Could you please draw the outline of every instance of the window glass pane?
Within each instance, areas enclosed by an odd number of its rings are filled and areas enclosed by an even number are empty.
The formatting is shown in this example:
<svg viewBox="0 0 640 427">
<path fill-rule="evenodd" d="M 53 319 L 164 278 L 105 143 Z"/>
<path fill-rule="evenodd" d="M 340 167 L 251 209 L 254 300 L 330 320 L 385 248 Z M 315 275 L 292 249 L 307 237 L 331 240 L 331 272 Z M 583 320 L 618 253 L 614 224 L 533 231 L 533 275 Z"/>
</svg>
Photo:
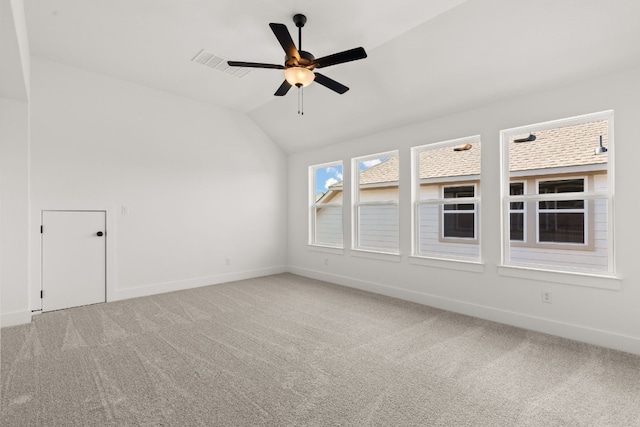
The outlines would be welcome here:
<svg viewBox="0 0 640 427">
<path fill-rule="evenodd" d="M 455 145 L 447 144 L 436 144 L 432 146 L 424 146 L 416 155 L 418 162 L 416 179 L 420 182 L 419 191 L 417 195 L 419 200 L 435 199 L 443 197 L 440 192 L 443 184 L 448 187 L 454 187 L 449 191 L 445 193 L 443 198 L 454 197 L 473 197 L 473 186 L 471 186 L 471 196 L 464 195 L 454 196 L 455 191 L 455 184 L 479 179 L 481 167 L 481 146 L 480 141 L 472 141 L 468 143 Z"/>
<path fill-rule="evenodd" d="M 389 253 L 399 253 L 399 216 L 398 212 L 399 190 L 399 159 L 396 152 L 384 154 L 377 157 L 367 157 L 354 160 L 354 179 L 357 184 L 357 189 L 354 195 L 355 221 L 354 228 L 356 232 L 355 247 L 363 249 Z"/>
<path fill-rule="evenodd" d="M 343 167 L 341 161 L 333 164 L 318 166 L 312 166 L 311 169 L 313 179 L 312 192 L 312 208 L 310 228 L 311 243 L 315 244 L 342 247 L 343 243 L 342 205 L 343 195 Z"/>
<path fill-rule="evenodd" d="M 570 180 L 565 180 L 543 181 L 539 182 L 539 194 L 561 193 L 576 192 L 584 192 L 584 179 L 568 179 Z"/>
<path fill-rule="evenodd" d="M 443 193 L 444 191 L 444 198 L 451 198 L 470 197 L 474 197 L 474 186 L 461 186 L 459 187 L 445 187 Z"/>
<path fill-rule="evenodd" d="M 326 200 L 320 200 L 324 198 L 326 199 L 330 197 L 324 197 L 326 196 L 336 197 L 337 193 L 342 193 L 343 169 L 342 163 L 328 166 L 318 167 L 314 169 L 315 191 L 315 201 L 329 202 Z"/>
<path fill-rule="evenodd" d="M 326 207 L 315 207 L 315 214 L 316 225 L 315 230 L 315 243 L 324 244 L 335 246 L 342 246 L 343 242 L 342 206 L 328 206 Z"/>
<path fill-rule="evenodd" d="M 517 130 L 509 130 L 509 138 L 504 141 L 510 174 L 504 180 L 509 183 L 509 193 L 506 197 L 507 214 L 503 217 L 510 222 L 504 225 L 510 238 L 503 243 L 509 246 L 505 254 L 505 262 L 512 264 L 526 264 L 566 270 L 612 271 L 613 262 L 610 258 L 608 227 L 610 212 L 606 194 L 612 190 L 609 186 L 609 160 L 610 150 L 609 119 L 611 112 L 587 117 L 581 122 L 579 118 L 559 122 L 555 128 L 547 123 L 540 125 L 539 131 L 529 125 L 520 135 Z M 571 200 L 549 200 L 549 195 L 560 195 L 570 193 L 583 193 L 590 196 L 589 200 L 571 196 Z M 526 202 L 508 200 L 511 196 L 524 195 L 528 197 Z M 594 200 L 594 192 L 598 193 Z"/>
<path fill-rule="evenodd" d="M 474 204 L 445 204 L 443 208 L 447 211 L 470 210 L 474 210 Z"/>
<path fill-rule="evenodd" d="M 443 191 L 444 195 L 444 198 L 474 197 L 474 186 L 463 186 L 461 187 L 445 187 Z M 445 204 L 444 207 L 445 210 L 474 210 L 474 203 L 466 204 Z"/>
<path fill-rule="evenodd" d="M 510 215 L 510 240 L 515 241 L 524 241 L 524 213 L 516 213 L 512 212 Z"/>
<path fill-rule="evenodd" d="M 585 242 L 584 213 L 539 213 L 539 240 L 543 242 L 581 243 Z"/>
<path fill-rule="evenodd" d="M 386 156 L 384 157 L 362 160 L 357 162 L 359 173 L 358 178 L 359 198 L 359 202 L 363 203 L 370 202 L 391 201 L 398 202 L 399 198 L 398 190 L 399 168 L 398 156 Z"/>
<path fill-rule="evenodd" d="M 524 183 L 519 182 L 521 183 L 511 183 L 510 186 L 510 195 L 523 195 L 524 193 Z M 522 210 L 524 205 L 522 202 L 514 202 L 510 203 L 510 209 L 515 210 L 515 209 Z"/>
<path fill-rule="evenodd" d="M 462 213 L 457 211 L 473 211 L 476 205 L 472 203 L 461 203 L 459 204 L 444 204 L 443 229 L 443 237 L 448 238 L 475 238 L 475 217 L 474 213 Z M 445 199 L 468 197 L 474 197 L 475 186 L 458 186 L 456 187 L 444 187 L 443 192 Z"/>
<path fill-rule="evenodd" d="M 608 271 L 610 261 L 608 257 L 608 223 L 607 219 L 608 203 L 606 199 L 595 199 L 588 204 L 594 218 L 592 228 L 585 228 L 584 240 L 592 240 L 586 248 L 578 241 L 572 243 L 555 241 L 521 243 L 517 245 L 510 246 L 508 254 L 510 262 L 519 265 L 540 266 L 571 271 L 577 271 L 604 272 Z M 547 218 L 551 221 L 543 220 L 543 224 L 547 230 L 555 226 L 553 218 Z M 561 235 L 568 241 L 571 234 L 569 230 L 563 230 L 563 234 L 551 234 L 556 236 Z M 536 207 L 536 202 L 532 201 L 525 204 L 525 210 Z M 579 240 L 580 232 L 574 230 L 578 227 L 574 227 L 573 240 Z M 580 250 L 571 249 L 572 244 L 583 246 Z M 579 224 L 581 217 L 568 219 Z M 560 217 L 571 214 L 559 213 Z M 556 218 L 563 222 L 566 218 Z"/>
<path fill-rule="evenodd" d="M 474 219 L 475 215 L 472 213 L 444 213 L 444 237 L 453 238 L 474 238 L 475 233 L 474 226 Z"/>
<path fill-rule="evenodd" d="M 575 192 L 584 192 L 584 179 L 572 179 L 569 180 L 543 181 L 539 183 L 539 194 L 551 194 Z M 571 200 L 569 201 L 542 201 L 538 204 L 540 209 L 584 209 L 584 201 L 580 200 Z"/>
<path fill-rule="evenodd" d="M 539 210 L 546 210 L 569 209 L 584 209 L 584 200 L 570 200 L 566 201 L 539 201 Z"/>
<path fill-rule="evenodd" d="M 415 177 L 417 209 L 414 230 L 418 241 L 414 250 L 419 255 L 432 256 L 438 258 L 476 260 L 480 258 L 480 249 L 477 226 L 479 211 L 479 203 L 470 203 L 464 198 L 475 198 L 480 189 L 481 161 L 481 142 L 475 138 L 467 138 L 461 142 L 447 142 L 420 147 L 414 150 L 414 160 L 417 164 Z"/>
<path fill-rule="evenodd" d="M 399 236 L 398 207 L 394 205 L 365 205 L 359 207 L 358 212 L 359 228 L 358 245 L 360 248 L 367 249 L 381 250 L 391 252 L 397 252 L 399 249 Z"/>
</svg>

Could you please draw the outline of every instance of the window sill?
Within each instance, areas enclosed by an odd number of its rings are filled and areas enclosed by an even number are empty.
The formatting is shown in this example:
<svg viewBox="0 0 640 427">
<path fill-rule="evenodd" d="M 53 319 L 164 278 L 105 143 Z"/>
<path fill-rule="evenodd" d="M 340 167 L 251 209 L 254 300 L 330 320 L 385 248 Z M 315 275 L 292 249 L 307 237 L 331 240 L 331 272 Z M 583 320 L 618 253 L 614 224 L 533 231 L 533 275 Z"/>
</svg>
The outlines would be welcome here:
<svg viewBox="0 0 640 427">
<path fill-rule="evenodd" d="M 485 267 L 484 262 L 476 261 L 456 259 L 436 258 L 415 255 L 409 257 L 409 264 L 447 269 L 471 272 L 484 273 Z"/>
<path fill-rule="evenodd" d="M 593 273 L 561 271 L 519 266 L 503 265 L 498 267 L 498 274 L 502 276 L 559 283 L 571 285 L 613 290 L 621 290 L 621 278 L 610 275 Z"/>
<path fill-rule="evenodd" d="M 400 254 L 388 253 L 375 251 L 371 250 L 357 249 L 351 249 L 350 254 L 351 256 L 370 259 L 399 263 L 401 260 Z"/>
<path fill-rule="evenodd" d="M 308 250 L 311 251 L 325 253 L 335 254 L 340 255 L 344 255 L 344 248 L 342 247 L 325 246 L 321 245 L 313 244 L 308 244 Z"/>
</svg>

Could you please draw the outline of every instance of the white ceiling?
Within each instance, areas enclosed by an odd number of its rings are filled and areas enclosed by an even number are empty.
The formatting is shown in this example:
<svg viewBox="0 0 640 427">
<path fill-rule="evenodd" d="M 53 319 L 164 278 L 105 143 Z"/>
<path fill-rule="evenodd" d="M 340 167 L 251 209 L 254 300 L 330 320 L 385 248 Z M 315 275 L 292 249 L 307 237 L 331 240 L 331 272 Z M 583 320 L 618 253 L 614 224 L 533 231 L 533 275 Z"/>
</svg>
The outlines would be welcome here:
<svg viewBox="0 0 640 427">
<path fill-rule="evenodd" d="M 324 0 L 70 0 L 26 0 L 25 4 L 31 54 L 247 113 L 287 153 L 342 141 L 392 127 L 551 87 L 621 69 L 640 65 L 640 1 L 630 0 Z M 297 43 L 296 29 L 290 18 L 296 13 L 304 13 L 309 20 L 303 30 L 303 47 L 318 57 L 363 45 L 369 55 L 366 59 L 322 69 L 322 73 L 352 88 L 341 96 L 315 83 L 304 89 L 304 117 L 297 116 L 297 90 L 293 89 L 284 97 L 272 96 L 284 78 L 279 70 L 257 69 L 240 78 L 190 62 L 202 48 L 227 59 L 255 62 L 282 63 L 285 56 L 267 23 L 285 23 Z"/>
</svg>

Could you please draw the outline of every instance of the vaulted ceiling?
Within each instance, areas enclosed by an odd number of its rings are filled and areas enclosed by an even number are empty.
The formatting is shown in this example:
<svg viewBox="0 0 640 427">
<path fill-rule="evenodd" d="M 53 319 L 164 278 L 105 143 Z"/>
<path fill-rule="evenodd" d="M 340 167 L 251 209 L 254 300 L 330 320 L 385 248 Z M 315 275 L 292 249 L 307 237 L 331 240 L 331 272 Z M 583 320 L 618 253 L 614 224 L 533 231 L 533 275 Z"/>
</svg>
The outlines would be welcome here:
<svg viewBox="0 0 640 427">
<path fill-rule="evenodd" d="M 501 100 L 640 65 L 640 2 L 627 0 L 403 0 L 388 1 L 350 0 L 309 1 L 305 0 L 29 0 L 24 2 L 32 55 L 193 98 L 245 113 L 288 153 L 345 140 L 389 128 Z M 368 59 L 324 68 L 322 73 L 350 87 L 347 93 L 341 96 L 315 83 L 304 89 L 304 117 L 297 114 L 298 99 L 293 88 L 285 98 L 272 96 L 283 80 L 282 70 L 255 69 L 241 77 L 191 61 L 202 48 L 224 59 L 282 64 L 285 55 L 267 24 L 274 22 L 286 24 L 297 43 L 296 29 L 291 19 L 295 13 L 303 13 L 309 18 L 303 30 L 303 47 L 318 57 L 359 46 L 366 48 Z"/>
</svg>

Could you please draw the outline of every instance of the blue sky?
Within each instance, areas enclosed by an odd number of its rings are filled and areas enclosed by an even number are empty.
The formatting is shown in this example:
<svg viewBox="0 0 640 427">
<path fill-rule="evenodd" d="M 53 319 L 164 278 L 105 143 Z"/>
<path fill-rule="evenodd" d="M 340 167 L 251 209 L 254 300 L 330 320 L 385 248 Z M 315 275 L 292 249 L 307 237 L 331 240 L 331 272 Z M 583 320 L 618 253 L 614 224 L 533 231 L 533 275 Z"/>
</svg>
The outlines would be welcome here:
<svg viewBox="0 0 640 427">
<path fill-rule="evenodd" d="M 330 167 L 320 168 L 316 168 L 316 195 L 324 194 L 327 191 L 328 187 L 343 180 L 343 169 L 342 165 L 334 165 Z M 371 159 L 359 162 L 359 168 L 361 172 L 388 159 L 386 158 L 379 158 L 377 159 Z"/>
<path fill-rule="evenodd" d="M 336 165 L 329 167 L 316 169 L 316 194 L 322 194 L 326 192 L 328 187 L 334 184 L 343 180 L 343 169 L 342 165 Z"/>
</svg>

